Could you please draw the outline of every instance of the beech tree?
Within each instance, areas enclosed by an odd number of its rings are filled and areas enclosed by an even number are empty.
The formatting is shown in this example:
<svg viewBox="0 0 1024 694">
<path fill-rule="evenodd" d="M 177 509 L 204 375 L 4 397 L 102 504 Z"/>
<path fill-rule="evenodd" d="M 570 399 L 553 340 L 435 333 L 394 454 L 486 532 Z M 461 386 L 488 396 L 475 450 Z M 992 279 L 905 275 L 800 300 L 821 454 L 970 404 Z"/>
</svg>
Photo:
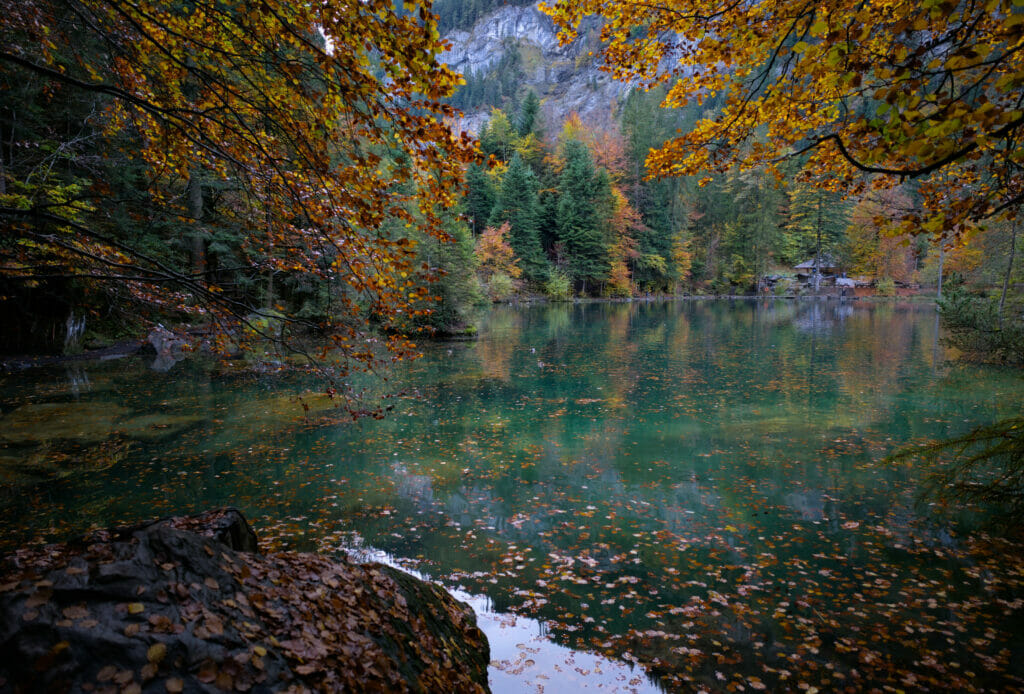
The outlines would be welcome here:
<svg viewBox="0 0 1024 694">
<path fill-rule="evenodd" d="M 7 296 L 57 278 L 73 278 L 92 290 L 117 292 L 144 312 L 177 311 L 225 321 L 260 309 L 260 305 L 219 281 L 206 256 L 214 250 L 205 205 L 217 201 L 219 218 L 236 230 L 234 256 L 248 279 L 272 283 L 274 277 L 306 276 L 334 285 L 333 321 L 315 321 L 349 362 L 370 368 L 382 358 L 366 347 L 363 331 L 367 311 L 382 322 L 429 310 L 420 300 L 430 295 L 416 259 L 414 236 L 446 240 L 442 211 L 455 205 L 465 163 L 475 158 L 469 137 L 453 135 L 444 122 L 454 111 L 442 102 L 462 79 L 437 61 L 442 47 L 428 0 L 403 11 L 383 0 L 354 3 L 245 2 L 241 1 L 0 0 L 0 73 L 5 99 L 22 83 L 39 85 L 24 107 L 60 112 L 79 101 L 76 131 L 39 127 L 46 140 L 40 151 L 22 139 L 25 114 L 5 103 L 3 169 L 0 173 L 0 274 Z M 102 171 L 105 158 L 132 170 L 140 201 L 127 215 L 135 229 L 172 222 L 193 240 L 186 258 L 160 253 L 138 241 L 138 233 L 114 222 L 122 203 Z M 384 222 L 397 219 L 417 234 L 390 234 Z M 396 336 L 388 344 L 396 356 L 407 352 L 409 344 Z"/>
<path fill-rule="evenodd" d="M 1024 51 L 1024 8 L 1011 0 L 972 4 L 948 0 L 899 0 L 802 2 L 790 0 L 756 0 L 745 3 L 671 0 L 655 4 L 625 0 L 561 0 L 546 9 L 559 25 L 563 42 L 571 41 L 581 20 L 588 15 L 602 15 L 605 67 L 618 79 L 669 87 L 662 105 L 673 108 L 715 99 L 723 105 L 654 150 L 647 160 L 652 175 L 708 175 L 738 166 L 744 170 L 762 167 L 778 176 L 780 163 L 794 157 L 804 162 L 803 177 L 824 188 L 858 195 L 868 187 L 889 188 L 914 178 L 923 204 L 896 221 L 903 231 L 959 238 L 970 228 L 1001 217 L 1014 217 L 1024 197 L 1024 151 L 1017 145 L 1024 122 Z"/>
</svg>

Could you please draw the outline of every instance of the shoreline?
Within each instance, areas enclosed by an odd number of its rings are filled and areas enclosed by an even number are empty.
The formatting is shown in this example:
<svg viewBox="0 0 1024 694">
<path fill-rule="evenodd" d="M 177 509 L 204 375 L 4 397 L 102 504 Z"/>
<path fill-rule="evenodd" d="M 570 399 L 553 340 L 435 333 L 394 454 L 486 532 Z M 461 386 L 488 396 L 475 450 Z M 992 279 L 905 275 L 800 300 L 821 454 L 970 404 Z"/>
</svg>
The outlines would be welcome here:
<svg viewBox="0 0 1024 694">
<path fill-rule="evenodd" d="M 838 303 L 865 303 L 872 304 L 895 303 L 935 304 L 935 295 L 922 293 L 886 297 L 874 296 L 854 296 L 842 297 L 832 293 L 771 295 L 688 294 L 676 295 L 656 295 L 629 297 L 576 297 L 563 301 L 554 301 L 542 295 L 529 295 L 487 304 L 486 308 L 493 306 L 574 305 L 695 301 L 834 301 Z M 120 341 L 108 346 L 67 355 L 51 354 L 36 354 L 0 355 L 0 373 L 16 373 L 29 369 L 73 363 L 121 359 L 146 353 L 149 345 L 145 337 L 132 340 Z M 450 334 L 427 339 L 438 342 L 466 341 L 475 339 L 476 335 Z"/>
</svg>

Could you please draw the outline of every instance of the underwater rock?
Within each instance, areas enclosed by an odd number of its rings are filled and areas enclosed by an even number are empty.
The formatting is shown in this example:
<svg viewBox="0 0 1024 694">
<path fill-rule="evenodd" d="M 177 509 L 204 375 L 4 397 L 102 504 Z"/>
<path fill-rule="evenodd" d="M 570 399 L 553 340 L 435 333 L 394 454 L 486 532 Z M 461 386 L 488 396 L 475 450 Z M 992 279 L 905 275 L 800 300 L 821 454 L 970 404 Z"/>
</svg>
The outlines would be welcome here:
<svg viewBox="0 0 1024 694">
<path fill-rule="evenodd" d="M 119 435 L 134 439 L 150 441 L 177 435 L 201 422 L 202 418 L 190 415 L 149 414 L 132 417 L 128 409 L 111 402 L 76 401 L 25 404 L 0 419 L 0 442 L 16 445 L 43 445 L 61 441 L 84 445 L 97 444 Z"/>
<path fill-rule="evenodd" d="M 75 441 L 84 444 L 101 442 L 116 433 L 116 420 L 130 411 L 112 402 L 83 402 L 34 403 L 24 405 L 0 419 L 0 440 L 17 445 L 39 444 L 50 441 L 63 440 Z"/>
</svg>

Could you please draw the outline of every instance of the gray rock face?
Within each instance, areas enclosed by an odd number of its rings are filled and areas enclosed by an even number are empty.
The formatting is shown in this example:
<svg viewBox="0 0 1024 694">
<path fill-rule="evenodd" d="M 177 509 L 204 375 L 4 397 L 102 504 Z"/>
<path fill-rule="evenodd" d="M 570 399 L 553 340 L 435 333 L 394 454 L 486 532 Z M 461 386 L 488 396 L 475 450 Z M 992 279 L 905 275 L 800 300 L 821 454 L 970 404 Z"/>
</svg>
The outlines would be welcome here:
<svg viewBox="0 0 1024 694">
<path fill-rule="evenodd" d="M 452 48 L 441 56 L 441 60 L 460 73 L 464 73 L 471 69 L 476 72 L 488 69 L 499 61 L 506 49 L 505 40 L 523 41 L 540 48 L 546 57 L 565 56 L 572 47 L 560 47 L 553 22 L 534 5 L 529 7 L 505 6 L 477 22 L 471 31 L 455 31 L 445 37 L 452 44 Z"/>
<path fill-rule="evenodd" d="M 592 21 L 585 22 L 576 41 L 566 46 L 560 45 L 553 21 L 538 9 L 539 3 L 528 7 L 505 6 L 478 21 L 470 31 L 454 31 L 444 37 L 453 46 L 441 56 L 441 60 L 458 72 L 465 74 L 471 70 L 476 74 L 490 70 L 510 51 L 519 51 L 525 75 L 525 85 L 533 89 L 541 98 L 544 115 L 550 129 L 555 129 L 570 113 L 577 112 L 585 122 L 599 127 L 610 126 L 612 113 L 630 91 L 631 85 L 612 80 L 610 76 L 599 69 L 596 44 L 599 25 Z M 490 115 L 488 108 L 465 114 L 458 127 L 475 134 Z"/>
</svg>

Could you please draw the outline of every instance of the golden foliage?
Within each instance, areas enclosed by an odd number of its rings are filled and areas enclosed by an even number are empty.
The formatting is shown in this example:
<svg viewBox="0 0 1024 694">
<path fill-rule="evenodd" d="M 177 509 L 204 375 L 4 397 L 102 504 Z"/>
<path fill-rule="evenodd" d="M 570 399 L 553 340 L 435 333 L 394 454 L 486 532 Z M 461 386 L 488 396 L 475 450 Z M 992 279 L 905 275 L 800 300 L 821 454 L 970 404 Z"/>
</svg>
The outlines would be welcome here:
<svg viewBox="0 0 1024 694">
<path fill-rule="evenodd" d="M 571 40 L 580 21 L 588 15 L 602 15 L 605 67 L 617 79 L 670 85 L 663 106 L 678 107 L 719 95 L 725 105 L 650 154 L 647 166 L 654 175 L 701 175 L 762 166 L 776 175 L 783 159 L 806 154 L 803 177 L 824 188 L 858 195 L 869 187 L 890 188 L 910 178 L 918 181 L 924 209 L 905 213 L 897 222 L 905 232 L 958 235 L 990 218 L 1015 216 L 1024 194 L 1024 153 L 1015 145 L 1024 124 L 1020 90 L 1024 82 L 1024 11 L 1018 0 L 960 3 L 951 0 L 876 0 L 867 3 L 845 0 L 805 3 L 776 0 L 726 4 L 717 0 L 669 0 L 654 5 L 630 0 L 561 0 L 546 9 L 560 26 L 563 41 Z"/>
<path fill-rule="evenodd" d="M 47 81 L 52 91 L 96 93 L 102 112 L 96 114 L 108 136 L 130 134 L 131 150 L 118 154 L 145 162 L 153 204 L 191 224 L 182 194 L 192 176 L 225 183 L 234 197 L 230 212 L 246 231 L 245 250 L 263 272 L 307 273 L 342 285 L 335 314 L 346 320 L 370 305 L 385 324 L 393 315 L 414 313 L 427 290 L 415 276 L 413 232 L 444 239 L 440 215 L 456 204 L 464 163 L 475 157 L 469 137 L 453 135 L 444 121 L 454 112 L 442 102 L 462 79 L 437 61 L 443 47 L 429 3 L 406 4 L 404 13 L 389 1 L 298 3 L 273 0 L 257 3 L 234 0 L 188 2 L 101 0 L 0 0 L 1 64 L 9 72 Z M 42 186 L 20 205 L 1 199 L 5 231 L 25 239 L 26 268 L 40 267 L 39 258 L 46 257 L 46 271 L 89 278 L 116 276 L 143 304 L 179 308 L 192 306 L 221 315 L 244 313 L 211 278 L 172 267 L 104 235 L 101 228 L 82 220 L 73 205 L 53 206 L 56 191 Z M 334 334 L 343 356 L 368 363 L 372 360 L 354 326 Z M 403 220 L 409 235 L 385 233 L 384 223 Z M 401 352 L 400 339 L 390 345 Z"/>
</svg>

